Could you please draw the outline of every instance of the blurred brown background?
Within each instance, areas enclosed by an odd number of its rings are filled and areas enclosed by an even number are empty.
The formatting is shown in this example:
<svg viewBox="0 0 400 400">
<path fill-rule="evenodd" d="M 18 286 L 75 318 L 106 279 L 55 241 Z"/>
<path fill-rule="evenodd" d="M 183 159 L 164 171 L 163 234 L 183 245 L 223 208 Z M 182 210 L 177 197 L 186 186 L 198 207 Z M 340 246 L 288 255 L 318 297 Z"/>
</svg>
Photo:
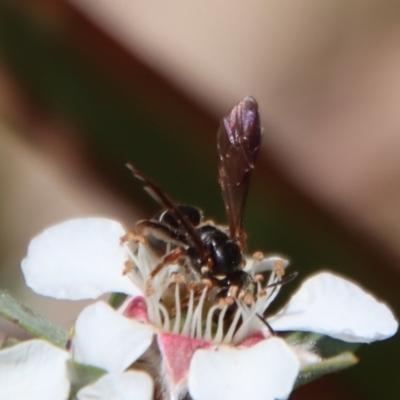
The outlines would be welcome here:
<svg viewBox="0 0 400 400">
<path fill-rule="evenodd" d="M 34 295 L 25 288 L 18 267 L 31 237 L 49 225 L 73 217 L 100 215 L 123 221 L 130 228 L 138 217 L 149 216 L 158 208 L 123 166 L 129 160 L 160 182 L 178 202 L 199 205 L 209 216 L 224 222 L 225 217 L 217 180 L 215 135 L 219 119 L 245 95 L 253 95 L 259 102 L 265 131 L 262 151 L 254 176 L 245 218 L 250 251 L 278 252 L 289 256 L 300 277 L 282 291 L 287 298 L 304 277 L 325 267 L 355 280 L 387 302 L 400 315 L 400 1 L 391 0 L 205 1 L 198 2 L 176 1 L 172 2 L 116 0 L 33 0 L 0 0 L 0 286 L 67 328 L 84 303 L 59 302 Z M 361 364 L 345 372 L 326 377 L 293 393 L 291 399 L 400 399 L 400 339 L 395 338 L 360 349 Z M 2 324 L 4 334 L 15 333 L 9 324 Z"/>
</svg>

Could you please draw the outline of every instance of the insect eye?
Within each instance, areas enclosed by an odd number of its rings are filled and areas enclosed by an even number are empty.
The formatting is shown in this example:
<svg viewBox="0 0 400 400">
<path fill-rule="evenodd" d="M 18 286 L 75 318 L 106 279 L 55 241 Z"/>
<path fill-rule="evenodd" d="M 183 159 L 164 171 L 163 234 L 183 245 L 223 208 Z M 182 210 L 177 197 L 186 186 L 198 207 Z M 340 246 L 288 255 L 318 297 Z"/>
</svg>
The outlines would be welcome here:
<svg viewBox="0 0 400 400">
<path fill-rule="evenodd" d="M 195 227 L 199 225 L 202 219 L 202 215 L 200 210 L 196 207 L 185 205 L 178 205 L 177 207 L 186 217 L 191 224 Z M 171 211 L 164 211 L 160 217 L 160 222 L 166 223 L 168 225 L 175 228 L 179 228 L 181 225 L 177 220 Z"/>
<path fill-rule="evenodd" d="M 198 226 L 200 223 L 202 219 L 202 215 L 201 211 L 197 208 L 192 206 L 184 205 L 179 205 L 178 207 L 191 223 L 194 226 Z"/>
</svg>

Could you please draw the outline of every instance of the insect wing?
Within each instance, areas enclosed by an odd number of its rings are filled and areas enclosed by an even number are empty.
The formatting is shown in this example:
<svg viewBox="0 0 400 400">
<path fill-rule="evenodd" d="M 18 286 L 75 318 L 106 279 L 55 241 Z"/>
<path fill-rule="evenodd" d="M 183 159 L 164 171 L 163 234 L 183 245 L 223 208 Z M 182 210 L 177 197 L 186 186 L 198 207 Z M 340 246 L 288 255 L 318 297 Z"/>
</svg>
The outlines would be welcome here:
<svg viewBox="0 0 400 400">
<path fill-rule="evenodd" d="M 231 239 L 239 241 L 242 236 L 242 224 L 244 211 L 251 174 L 259 151 L 262 133 L 258 105 L 254 98 L 250 97 L 246 97 L 233 108 L 229 115 L 222 120 L 220 128 L 217 135 L 217 146 L 219 158 L 219 181 L 221 188 L 229 224 L 229 231 Z"/>
</svg>

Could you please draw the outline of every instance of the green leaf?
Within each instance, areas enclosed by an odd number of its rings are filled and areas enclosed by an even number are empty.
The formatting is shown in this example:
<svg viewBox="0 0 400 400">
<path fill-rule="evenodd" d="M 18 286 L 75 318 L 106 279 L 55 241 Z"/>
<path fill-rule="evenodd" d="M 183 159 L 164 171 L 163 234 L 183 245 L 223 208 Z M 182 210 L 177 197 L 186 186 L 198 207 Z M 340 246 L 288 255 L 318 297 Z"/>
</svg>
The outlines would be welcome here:
<svg viewBox="0 0 400 400">
<path fill-rule="evenodd" d="M 24 330 L 39 338 L 43 339 L 57 346 L 64 348 L 68 339 L 68 334 L 67 332 L 27 306 L 19 302 L 11 296 L 3 291 L 0 291 L 0 315 L 1 315 Z"/>
<path fill-rule="evenodd" d="M 90 384 L 97 380 L 107 372 L 102 369 L 92 366 L 78 363 L 71 361 L 68 363 L 69 369 L 69 375 L 71 386 L 70 399 L 75 399 L 77 393 L 81 388 Z"/>
<path fill-rule="evenodd" d="M 349 352 L 345 352 L 333 357 L 326 359 L 322 359 L 321 362 L 310 364 L 302 368 L 301 369 L 296 381 L 295 386 L 296 387 L 303 385 L 312 381 L 328 373 L 339 371 L 349 367 L 356 364 L 358 360 L 353 353 Z"/>
</svg>

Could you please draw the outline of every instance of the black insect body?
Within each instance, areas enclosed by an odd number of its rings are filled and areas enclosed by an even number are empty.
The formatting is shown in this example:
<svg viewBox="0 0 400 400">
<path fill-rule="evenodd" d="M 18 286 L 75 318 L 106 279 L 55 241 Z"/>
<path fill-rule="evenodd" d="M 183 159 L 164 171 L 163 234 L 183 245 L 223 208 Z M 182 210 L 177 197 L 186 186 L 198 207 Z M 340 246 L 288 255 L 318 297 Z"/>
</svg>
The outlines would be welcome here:
<svg viewBox="0 0 400 400">
<path fill-rule="evenodd" d="M 201 241 L 207 250 L 208 258 L 207 262 L 213 266 L 211 270 L 205 265 L 204 254 L 200 253 L 188 234 L 181 226 L 170 211 L 166 211 L 156 214 L 152 219 L 139 221 L 136 225 L 136 232 L 145 237 L 148 246 L 160 257 L 166 254 L 168 244 L 173 250 L 177 250 L 177 257 L 187 261 L 189 266 L 201 277 L 208 279 L 221 289 L 218 293 L 218 298 L 230 297 L 229 288 L 234 287 L 244 288 L 253 296 L 255 287 L 251 276 L 242 270 L 244 261 L 241 249 L 238 244 L 234 241 L 219 227 L 209 224 L 204 224 L 200 210 L 193 206 L 179 205 L 176 207 L 185 215 L 197 232 Z M 166 256 L 173 255 L 170 262 L 176 261 L 173 251 Z"/>
<path fill-rule="evenodd" d="M 137 222 L 135 231 L 139 233 L 145 237 L 147 243 L 150 247 L 152 251 L 156 253 L 160 257 L 166 254 L 167 250 L 167 246 L 190 246 L 190 239 L 186 231 L 182 229 L 178 221 L 169 210 L 165 210 L 158 213 L 149 220 L 142 220 Z M 175 206 L 185 215 L 189 222 L 194 227 L 198 227 L 202 221 L 202 214 L 200 210 L 194 206 L 180 205 Z"/>
<path fill-rule="evenodd" d="M 207 279 L 218 288 L 217 299 L 240 300 L 250 303 L 254 301 L 256 285 L 252 277 L 243 270 L 245 243 L 246 236 L 242 228 L 242 223 L 245 205 L 251 174 L 259 149 L 262 134 L 258 106 L 253 97 L 247 97 L 234 107 L 228 116 L 222 120 L 217 136 L 217 145 L 219 157 L 219 180 L 229 223 L 228 227 L 220 227 L 203 221 L 200 210 L 195 207 L 175 204 L 165 192 L 152 180 L 132 165 L 128 165 L 136 177 L 146 182 L 146 190 L 166 209 L 149 220 L 138 221 L 134 230 L 127 236 L 135 239 L 142 238 L 157 255 L 163 256 L 162 261 L 152 272 L 152 278 L 166 265 L 176 262 L 189 266 L 199 278 Z"/>
</svg>

